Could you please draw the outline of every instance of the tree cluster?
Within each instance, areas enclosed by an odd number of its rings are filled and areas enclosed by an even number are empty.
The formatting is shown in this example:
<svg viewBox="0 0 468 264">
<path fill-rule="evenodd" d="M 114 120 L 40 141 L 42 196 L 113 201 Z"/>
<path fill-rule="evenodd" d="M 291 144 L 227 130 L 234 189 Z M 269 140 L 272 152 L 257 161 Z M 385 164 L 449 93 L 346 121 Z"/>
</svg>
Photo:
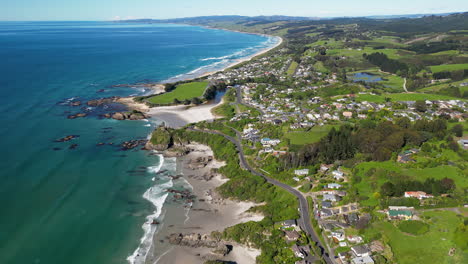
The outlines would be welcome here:
<svg viewBox="0 0 468 264">
<path fill-rule="evenodd" d="M 380 52 L 375 52 L 377 53 L 367 54 L 363 54 L 363 57 L 371 63 L 379 67 L 382 71 L 386 72 L 395 73 L 399 73 L 403 74 L 403 75 L 407 73 L 409 68 L 407 64 L 404 63 L 397 60 L 391 59 L 385 54 Z"/>
<path fill-rule="evenodd" d="M 456 188 L 456 186 L 453 180 L 447 177 L 440 180 L 437 180 L 433 178 L 428 178 L 423 182 L 412 180 L 395 181 L 394 183 L 390 182 L 386 182 L 381 186 L 380 193 L 382 196 L 389 197 L 398 197 L 403 196 L 405 192 L 412 191 L 422 191 L 436 196 L 442 194 L 447 193 Z"/>
</svg>

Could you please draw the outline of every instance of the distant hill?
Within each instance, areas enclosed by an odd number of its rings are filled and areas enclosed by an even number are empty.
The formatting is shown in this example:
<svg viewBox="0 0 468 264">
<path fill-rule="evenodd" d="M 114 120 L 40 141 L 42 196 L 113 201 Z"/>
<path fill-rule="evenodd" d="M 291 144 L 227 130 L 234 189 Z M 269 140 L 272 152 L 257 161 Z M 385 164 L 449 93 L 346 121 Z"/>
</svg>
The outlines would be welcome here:
<svg viewBox="0 0 468 264">
<path fill-rule="evenodd" d="M 430 16 L 447 16 L 457 14 L 463 14 L 461 13 L 443 13 L 441 14 L 417 14 L 395 15 L 368 16 L 356 17 L 328 17 L 324 18 L 316 17 L 284 16 L 283 15 L 267 16 L 248 16 L 232 15 L 210 16 L 191 17 L 167 19 L 147 19 L 125 20 L 119 20 L 119 22 L 132 22 L 155 23 L 176 23 L 199 24 L 206 24 L 224 22 L 238 23 L 241 22 L 259 22 L 263 21 L 265 22 L 288 21 L 306 21 L 329 20 L 339 20 L 370 19 L 380 20 L 385 19 L 389 19 L 420 18 Z"/>
</svg>

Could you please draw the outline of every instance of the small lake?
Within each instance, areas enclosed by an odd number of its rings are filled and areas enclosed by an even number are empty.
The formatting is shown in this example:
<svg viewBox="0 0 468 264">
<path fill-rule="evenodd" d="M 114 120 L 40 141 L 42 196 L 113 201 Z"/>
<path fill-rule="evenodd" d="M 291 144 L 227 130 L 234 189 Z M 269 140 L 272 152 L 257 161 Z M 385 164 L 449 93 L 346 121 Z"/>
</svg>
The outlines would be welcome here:
<svg viewBox="0 0 468 264">
<path fill-rule="evenodd" d="M 363 81 L 365 82 L 372 83 L 382 81 L 382 79 L 379 75 L 375 75 L 370 73 L 362 72 L 358 73 L 356 73 L 350 78 L 355 82 Z"/>
</svg>

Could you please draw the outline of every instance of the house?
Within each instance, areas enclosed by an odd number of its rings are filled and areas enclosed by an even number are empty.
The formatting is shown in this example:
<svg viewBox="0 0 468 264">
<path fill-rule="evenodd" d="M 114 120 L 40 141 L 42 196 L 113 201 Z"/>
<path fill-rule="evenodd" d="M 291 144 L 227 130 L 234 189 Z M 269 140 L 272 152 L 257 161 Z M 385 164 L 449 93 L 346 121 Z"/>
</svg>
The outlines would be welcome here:
<svg viewBox="0 0 468 264">
<path fill-rule="evenodd" d="M 349 111 L 346 111 L 342 113 L 343 116 L 347 118 L 351 118 L 353 114 L 353 113 Z"/>
<path fill-rule="evenodd" d="M 344 173 L 339 170 L 336 170 L 332 172 L 333 177 L 337 180 L 343 179 L 344 177 Z"/>
<path fill-rule="evenodd" d="M 278 139 L 262 138 L 260 142 L 261 142 L 262 145 L 272 145 L 274 146 L 280 143 L 281 141 Z"/>
<path fill-rule="evenodd" d="M 342 185 L 335 183 L 331 183 L 327 185 L 328 188 L 333 189 L 338 189 L 342 187 Z"/>
<path fill-rule="evenodd" d="M 361 257 L 370 256 L 371 253 L 370 250 L 367 246 L 368 245 L 359 245 L 351 247 L 351 249 L 353 253 L 356 257 Z"/>
<path fill-rule="evenodd" d="M 283 227 L 297 227 L 297 223 L 295 219 L 291 220 L 286 220 L 282 223 Z"/>
<path fill-rule="evenodd" d="M 303 175 L 308 175 L 309 173 L 309 169 L 302 169 L 298 170 L 295 170 L 294 174 L 300 176 Z"/>
<path fill-rule="evenodd" d="M 342 230 L 336 230 L 338 231 L 333 231 L 331 232 L 331 236 L 332 238 L 337 240 L 338 241 L 344 241 L 345 239 L 345 232 Z"/>
<path fill-rule="evenodd" d="M 341 197 L 338 196 L 334 194 L 324 194 L 323 197 L 323 201 L 327 201 L 336 202 L 341 200 Z"/>
<path fill-rule="evenodd" d="M 321 217 L 325 217 L 332 216 L 333 214 L 333 213 L 330 209 L 326 209 L 324 208 L 320 210 L 319 215 Z"/>
<path fill-rule="evenodd" d="M 400 219 L 407 220 L 413 219 L 412 218 L 412 211 L 408 210 L 388 210 L 387 214 L 388 214 L 389 219 L 395 219 L 402 220 Z"/>
<path fill-rule="evenodd" d="M 468 140 L 464 139 L 460 140 L 458 142 L 464 149 L 468 149 Z"/>
<path fill-rule="evenodd" d="M 292 247 L 292 251 L 293 251 L 296 257 L 303 258 L 305 257 L 305 255 L 302 251 L 300 247 L 298 245 L 294 244 Z"/>
<path fill-rule="evenodd" d="M 352 243 L 361 243 L 363 242 L 363 238 L 359 236 L 355 235 L 357 236 L 347 236 L 347 240 Z"/>
<path fill-rule="evenodd" d="M 420 200 L 428 198 L 433 198 L 434 196 L 421 191 L 409 191 L 411 192 L 406 192 L 404 193 L 404 197 L 409 198 L 416 198 Z"/>
<path fill-rule="evenodd" d="M 353 264 L 374 264 L 374 263 L 373 259 L 369 256 L 365 256 L 363 257 L 357 257 L 352 259 L 351 262 Z"/>
<path fill-rule="evenodd" d="M 320 168 L 320 172 L 324 173 L 328 171 L 333 165 L 329 164 L 331 165 L 321 164 Z"/>
<path fill-rule="evenodd" d="M 332 203 L 329 201 L 322 201 L 321 205 L 322 203 L 322 208 L 331 208 L 332 207 Z"/>
<path fill-rule="evenodd" d="M 289 241 L 295 241 L 299 239 L 300 238 L 300 234 L 296 231 L 295 230 L 291 231 L 287 230 L 283 232 L 285 232 L 286 239 Z"/>
</svg>

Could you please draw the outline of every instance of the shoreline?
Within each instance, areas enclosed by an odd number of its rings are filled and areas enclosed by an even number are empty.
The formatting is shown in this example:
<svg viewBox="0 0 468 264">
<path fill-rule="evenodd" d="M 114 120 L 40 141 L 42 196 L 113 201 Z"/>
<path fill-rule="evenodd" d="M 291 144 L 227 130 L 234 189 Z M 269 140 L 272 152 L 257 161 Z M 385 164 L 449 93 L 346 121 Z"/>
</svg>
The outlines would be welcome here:
<svg viewBox="0 0 468 264">
<path fill-rule="evenodd" d="M 237 201 L 223 198 L 216 192 L 216 188 L 228 181 L 223 175 L 213 171 L 225 165 L 225 162 L 215 161 L 211 148 L 201 144 L 194 143 L 185 145 L 191 150 L 188 154 L 177 158 L 177 175 L 183 175 L 179 180 L 186 181 L 192 188 L 192 194 L 196 197 L 189 209 L 179 206 L 165 205 L 165 216 L 163 222 L 154 235 L 152 251 L 144 263 L 172 264 L 177 263 L 203 263 L 207 260 L 212 259 L 228 261 L 234 261 L 238 263 L 254 264 L 256 257 L 260 254 L 260 250 L 228 241 L 221 241 L 233 246 L 233 251 L 224 256 L 212 253 L 217 248 L 212 248 L 200 246 L 193 246 L 179 245 L 168 243 L 168 237 L 174 234 L 181 234 L 188 235 L 193 234 L 210 235 L 212 231 L 222 232 L 225 228 L 248 221 L 259 221 L 263 219 L 263 215 L 256 213 L 247 212 L 251 207 L 259 205 L 252 202 Z"/>
<path fill-rule="evenodd" d="M 136 97 L 124 97 L 117 100 L 117 102 L 126 105 L 129 109 L 149 113 L 150 117 L 155 117 L 165 122 L 167 126 L 175 128 L 183 127 L 187 124 L 216 119 L 217 117 L 211 113 L 211 109 L 219 105 L 223 102 L 217 103 L 206 103 L 199 106 L 190 106 L 180 105 L 168 106 L 150 107 L 143 103 L 138 103 L 132 99 Z M 248 33 L 230 30 L 226 30 L 240 33 L 261 35 L 279 39 L 279 41 L 270 47 L 265 48 L 247 57 L 238 59 L 221 69 L 208 72 L 188 78 L 183 78 L 179 80 L 189 81 L 200 78 L 206 78 L 210 76 L 227 70 L 243 63 L 247 62 L 272 50 L 280 46 L 284 41 L 282 37 L 255 33 Z M 162 86 L 165 81 L 152 86 L 161 88 L 148 95 L 156 95 L 161 93 Z"/>
</svg>

